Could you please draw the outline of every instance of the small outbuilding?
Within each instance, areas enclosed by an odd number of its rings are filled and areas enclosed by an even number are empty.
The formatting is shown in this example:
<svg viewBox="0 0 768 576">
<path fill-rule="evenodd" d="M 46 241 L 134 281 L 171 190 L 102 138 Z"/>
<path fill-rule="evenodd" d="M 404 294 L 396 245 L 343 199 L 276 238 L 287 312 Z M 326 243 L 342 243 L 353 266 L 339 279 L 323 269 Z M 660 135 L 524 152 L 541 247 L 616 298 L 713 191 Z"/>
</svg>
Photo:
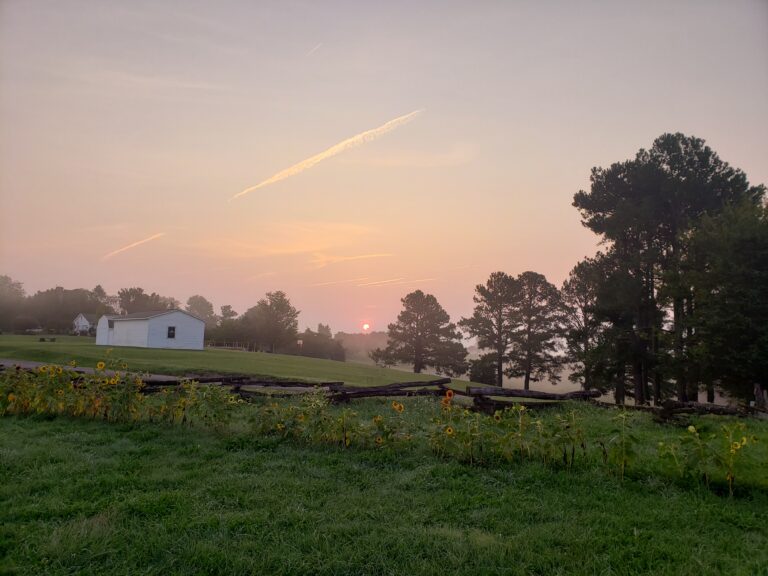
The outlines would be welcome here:
<svg viewBox="0 0 768 576">
<path fill-rule="evenodd" d="M 98 314 L 89 314 L 79 313 L 72 323 L 74 334 L 92 334 L 95 332 L 98 320 Z"/>
<path fill-rule="evenodd" d="M 176 349 L 202 350 L 204 346 L 204 337 L 205 325 L 204 321 L 185 311 L 175 309 L 149 312 L 140 312 L 123 315 L 105 315 L 100 318 L 97 326 L 96 345 Z"/>
</svg>

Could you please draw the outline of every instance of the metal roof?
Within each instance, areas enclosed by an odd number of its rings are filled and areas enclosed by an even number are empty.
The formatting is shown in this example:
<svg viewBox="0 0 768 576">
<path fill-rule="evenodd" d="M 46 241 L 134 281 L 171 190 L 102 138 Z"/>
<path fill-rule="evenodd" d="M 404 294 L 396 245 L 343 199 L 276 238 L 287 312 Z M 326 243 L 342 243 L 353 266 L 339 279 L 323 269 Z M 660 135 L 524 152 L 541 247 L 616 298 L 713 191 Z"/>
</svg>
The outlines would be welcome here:
<svg viewBox="0 0 768 576">
<path fill-rule="evenodd" d="M 147 319 L 175 312 L 179 312 L 192 317 L 201 321 L 203 321 L 202 319 L 186 311 L 178 309 L 168 309 L 168 310 L 137 312 L 121 315 L 107 315 L 107 318 L 111 320 L 138 320 Z"/>
</svg>

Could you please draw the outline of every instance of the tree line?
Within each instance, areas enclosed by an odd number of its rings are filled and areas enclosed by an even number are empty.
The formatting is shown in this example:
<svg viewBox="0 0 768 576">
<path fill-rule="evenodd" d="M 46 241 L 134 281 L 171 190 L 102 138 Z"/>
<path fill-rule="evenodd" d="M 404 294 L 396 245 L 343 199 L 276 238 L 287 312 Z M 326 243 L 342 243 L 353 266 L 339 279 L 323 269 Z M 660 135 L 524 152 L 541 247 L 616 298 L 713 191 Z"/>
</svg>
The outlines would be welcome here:
<svg viewBox="0 0 768 576">
<path fill-rule="evenodd" d="M 278 291 L 268 293 L 241 316 L 229 305 L 220 306 L 220 314 L 216 314 L 213 304 L 202 295 L 190 296 L 183 308 L 179 300 L 153 292 L 148 293 L 141 287 L 121 288 L 116 295 L 108 295 L 99 284 L 93 290 L 56 287 L 27 296 L 22 284 L 5 275 L 0 275 L 0 330 L 22 333 L 42 329 L 57 333 L 71 333 L 73 320 L 80 313 L 99 317 L 104 314 L 130 313 L 176 309 L 183 309 L 205 321 L 207 340 L 237 342 L 245 344 L 250 349 L 278 352 L 338 360 L 345 360 L 345 352 L 341 342 L 335 340 L 328 325 L 319 324 L 316 332 L 308 328 L 302 333 L 297 332 L 299 311 L 294 308 L 284 292 Z"/>
<path fill-rule="evenodd" d="M 454 325 L 434 296 L 417 291 L 403 297 L 403 311 L 388 329 L 389 343 L 370 355 L 380 364 L 411 363 L 416 373 L 428 367 L 447 374 L 469 373 L 472 380 L 500 385 L 504 376 L 523 378 L 524 386 L 542 379 L 557 381 L 564 365 L 573 367 L 570 378 L 588 389 L 613 390 L 616 403 L 623 404 L 630 393 L 636 404 L 657 403 L 672 395 L 681 401 L 698 400 L 699 390 L 706 390 L 708 402 L 714 401 L 716 386 L 732 395 L 764 403 L 768 381 L 768 216 L 763 185 L 751 186 L 745 174 L 722 160 L 703 140 L 678 133 L 659 136 L 649 150 L 641 149 L 632 159 L 592 169 L 589 190 L 576 192 L 573 201 L 583 225 L 599 236 L 604 249 L 576 264 L 559 290 L 536 272 L 525 272 L 515 277 L 498 271 L 475 289 L 473 314 Z M 483 355 L 467 363 L 467 351 L 461 343 L 462 334 L 476 338 Z"/>
<path fill-rule="evenodd" d="M 405 296 L 397 320 L 388 326 L 387 344 L 369 353 L 378 365 L 411 364 L 415 373 L 430 369 L 453 376 L 468 373 L 472 381 L 500 385 L 505 377 L 523 378 L 523 387 L 544 379 L 557 383 L 565 365 L 571 368 L 569 378 L 586 388 L 613 391 L 616 402 L 622 405 L 630 394 L 638 405 L 674 396 L 681 401 L 696 400 L 700 390 L 706 390 L 708 400 L 713 402 L 716 387 L 736 396 L 763 402 L 768 378 L 768 219 L 764 185 L 750 186 L 745 174 L 722 160 L 703 140 L 678 133 L 662 135 L 631 159 L 592 169 L 589 190 L 576 192 L 572 200 L 584 226 L 599 236 L 603 250 L 577 263 L 559 289 L 537 272 L 527 271 L 515 276 L 497 271 L 475 288 L 473 314 L 454 323 L 435 297 L 418 290 Z M 216 315 L 212 304 L 200 295 L 189 297 L 186 309 L 205 321 L 208 339 L 248 342 L 259 349 L 344 359 L 344 349 L 325 324 L 298 334 L 298 313 L 282 291 L 269 293 L 241 315 L 224 305 Z M 77 312 L 105 313 L 119 308 L 126 312 L 180 307 L 179 301 L 134 287 L 121 289 L 116 296 L 107 296 L 99 285 L 92 290 L 54 288 L 26 297 L 20 283 L 0 275 L 0 329 L 22 330 L 39 325 L 66 331 Z M 479 358 L 468 361 L 463 337 L 475 338 L 482 353 Z"/>
</svg>

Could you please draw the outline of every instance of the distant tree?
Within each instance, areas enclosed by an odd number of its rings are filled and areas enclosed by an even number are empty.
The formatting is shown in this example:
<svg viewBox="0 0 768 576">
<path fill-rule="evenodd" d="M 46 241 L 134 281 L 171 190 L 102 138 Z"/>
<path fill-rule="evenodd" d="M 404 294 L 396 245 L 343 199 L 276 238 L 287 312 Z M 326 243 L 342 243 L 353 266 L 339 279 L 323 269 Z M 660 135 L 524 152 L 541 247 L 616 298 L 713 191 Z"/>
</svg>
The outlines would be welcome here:
<svg viewBox="0 0 768 576">
<path fill-rule="evenodd" d="M 281 291 L 268 292 L 265 298 L 261 299 L 256 305 L 245 312 L 242 319 L 246 332 L 251 339 L 269 351 L 274 352 L 295 342 L 297 334 L 299 311 L 293 307 L 285 293 Z"/>
<path fill-rule="evenodd" d="M 318 331 L 314 332 L 308 328 L 302 333 L 298 335 L 295 348 L 288 350 L 292 353 L 304 356 L 340 361 L 345 361 L 345 351 L 340 341 L 332 338 L 329 325 L 318 324 Z"/>
<path fill-rule="evenodd" d="M 385 349 L 372 352 L 371 357 L 384 364 L 399 363 L 413 364 L 414 373 L 420 373 L 428 367 L 434 367 L 438 373 L 453 375 L 465 373 L 467 350 L 461 343 L 461 334 L 450 321 L 450 317 L 433 295 L 424 294 L 420 289 L 405 296 L 402 300 L 404 309 L 399 314 L 396 322 L 388 325 L 388 343 Z"/>
<path fill-rule="evenodd" d="M 470 360 L 469 365 L 469 379 L 473 382 L 491 385 L 499 385 L 497 378 L 497 355 L 493 353 L 483 355 L 476 359 Z"/>
<path fill-rule="evenodd" d="M 325 338 L 331 339 L 333 336 L 329 325 L 325 325 L 321 323 L 318 323 L 317 334 Z"/>
<path fill-rule="evenodd" d="M 40 324 L 34 317 L 27 315 L 22 315 L 15 316 L 13 319 L 10 327 L 16 332 L 22 333 L 31 330 L 35 329 L 40 328 Z"/>
<path fill-rule="evenodd" d="M 479 348 L 491 351 L 496 373 L 495 384 L 501 386 L 503 381 L 504 365 L 509 359 L 508 355 L 512 341 L 512 337 L 518 325 L 519 319 L 512 314 L 515 296 L 517 292 L 515 279 L 506 273 L 494 271 L 484 285 L 476 285 L 474 298 L 475 308 L 471 317 L 461 319 L 457 325 L 470 336 L 477 338 Z M 488 361 L 484 356 L 483 369 Z M 474 368 L 478 369 L 480 365 L 476 364 Z"/>
<path fill-rule="evenodd" d="M 222 320 L 227 320 L 236 318 L 239 315 L 233 309 L 231 305 L 223 305 L 220 309 L 221 313 L 220 315 Z"/>
<path fill-rule="evenodd" d="M 172 297 L 165 297 L 155 293 L 147 294 L 142 287 L 132 287 L 118 290 L 118 296 L 121 308 L 128 314 L 137 312 L 156 311 L 162 310 L 175 309 L 180 306 L 180 302 Z"/>
<path fill-rule="evenodd" d="M 8 329 L 13 328 L 13 319 L 20 314 L 25 304 L 25 293 L 22 283 L 15 281 L 10 277 L 6 275 L 0 275 L 0 329 Z"/>
<path fill-rule="evenodd" d="M 106 292 L 103 287 L 99 284 L 91 291 L 95 299 L 104 304 L 107 304 L 108 300 L 108 296 Z"/>
<path fill-rule="evenodd" d="M 25 314 L 34 318 L 45 328 L 60 332 L 69 332 L 72 328 L 72 322 L 79 313 L 99 315 L 112 312 L 111 308 L 98 300 L 90 290 L 82 289 L 66 289 L 62 287 L 57 287 L 52 289 L 37 292 L 26 301 Z"/>
<path fill-rule="evenodd" d="M 553 382 L 559 381 L 559 373 L 562 368 L 562 357 L 557 354 L 559 339 L 562 333 L 562 317 L 560 296 L 557 288 L 546 280 L 545 276 L 529 271 L 519 275 L 516 280 L 516 293 L 511 313 L 514 322 L 518 327 L 512 335 L 512 345 L 509 355 L 509 365 L 506 372 L 511 377 L 523 377 L 525 390 L 529 389 L 531 381 L 538 381 L 546 377 Z"/>
<path fill-rule="evenodd" d="M 387 335 L 385 331 L 374 331 L 367 333 L 353 333 L 335 332 L 334 339 L 340 341 L 345 350 L 345 356 L 347 360 L 353 360 L 357 362 L 367 362 L 372 361 L 376 363 L 371 357 L 369 353 L 378 348 L 385 348 L 387 343 Z"/>
<path fill-rule="evenodd" d="M 193 295 L 188 298 L 185 310 L 191 314 L 196 316 L 204 321 L 208 330 L 216 326 L 218 322 L 218 318 L 214 312 L 214 308 L 211 302 L 201 295 Z"/>
</svg>

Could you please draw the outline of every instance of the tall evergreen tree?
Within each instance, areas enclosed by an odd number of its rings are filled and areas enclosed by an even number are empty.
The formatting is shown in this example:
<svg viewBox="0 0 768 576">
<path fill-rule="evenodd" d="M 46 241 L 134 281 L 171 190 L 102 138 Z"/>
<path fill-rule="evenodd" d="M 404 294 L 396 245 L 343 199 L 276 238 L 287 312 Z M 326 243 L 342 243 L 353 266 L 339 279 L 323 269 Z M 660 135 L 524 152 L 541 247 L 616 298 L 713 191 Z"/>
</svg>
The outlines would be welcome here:
<svg viewBox="0 0 768 576">
<path fill-rule="evenodd" d="M 482 349 L 491 351 L 487 356 L 492 358 L 495 368 L 495 384 L 500 387 L 503 381 L 504 365 L 508 360 L 513 334 L 519 324 L 519 319 L 513 316 L 512 311 L 515 296 L 518 292 L 515 278 L 503 272 L 493 272 L 484 285 L 480 284 L 476 286 L 474 298 L 475 306 L 472 317 L 461 319 L 458 324 L 468 335 L 477 338 L 478 346 Z M 479 363 L 476 369 L 481 369 Z"/>
<path fill-rule="evenodd" d="M 295 342 L 297 334 L 299 311 L 291 305 L 290 301 L 284 292 L 280 291 L 268 292 L 265 297 L 259 300 L 256 306 L 249 309 L 243 314 L 242 321 L 247 335 L 261 346 L 271 352 L 275 352 Z"/>
<path fill-rule="evenodd" d="M 553 382 L 559 381 L 559 374 L 562 369 L 562 357 L 558 353 L 560 337 L 562 333 L 562 313 L 560 296 L 557 288 L 546 280 L 544 276 L 535 272 L 528 271 L 517 276 L 515 284 L 516 288 L 510 313 L 511 323 L 517 327 L 511 335 L 511 345 L 507 374 L 512 377 L 522 377 L 524 381 L 524 389 L 528 391 L 531 382 L 546 378 Z"/>
<path fill-rule="evenodd" d="M 371 358 L 382 364 L 406 363 L 412 364 L 414 373 L 421 373 L 425 368 L 433 367 L 440 373 L 451 375 L 463 374 L 467 368 L 465 360 L 468 352 L 461 342 L 461 334 L 451 322 L 448 314 L 433 295 L 417 290 L 408 294 L 402 299 L 403 309 L 398 316 L 397 321 L 388 325 L 388 342 L 385 349 L 376 349 L 371 354 Z"/>
<path fill-rule="evenodd" d="M 580 383 L 585 390 L 591 390 L 597 383 L 600 341 L 603 334 L 603 323 L 597 313 L 597 300 L 600 287 L 605 278 L 605 254 L 599 253 L 593 258 L 587 258 L 578 263 L 571 271 L 560 291 L 563 308 L 564 334 L 566 341 L 566 358 L 575 367 L 568 378 L 572 381 Z"/>
<path fill-rule="evenodd" d="M 708 393 L 712 402 L 714 393 L 711 385 L 715 380 L 724 389 L 735 396 L 747 399 L 754 398 L 758 404 L 765 404 L 764 390 L 768 390 L 768 209 L 744 201 L 740 205 L 729 207 L 717 216 L 704 218 L 691 240 L 689 267 L 684 272 L 684 280 L 691 286 L 696 305 L 688 322 L 692 331 L 691 358 L 708 384 Z"/>
<path fill-rule="evenodd" d="M 697 384 L 690 381 L 686 359 L 686 319 L 695 307 L 691 287 L 683 282 L 681 271 L 685 261 L 690 237 L 702 215 L 716 214 L 729 204 L 745 201 L 756 203 L 763 197 L 764 187 L 750 187 L 743 173 L 724 162 L 700 139 L 678 134 L 663 134 L 655 140 L 650 150 L 640 150 L 633 160 L 614 164 L 609 169 L 593 168 L 590 192 L 580 191 L 574 197 L 574 206 L 580 210 L 583 224 L 598 234 L 611 245 L 611 252 L 624 266 L 626 275 L 638 286 L 634 302 L 626 302 L 632 317 L 630 356 L 637 404 L 646 402 L 649 377 L 654 374 L 654 394 L 659 401 L 662 376 L 659 365 L 673 366 L 670 376 L 676 381 L 679 399 L 685 400 L 696 392 Z M 673 362 L 661 363 L 661 325 L 668 299 L 671 304 L 673 343 Z"/>
</svg>

